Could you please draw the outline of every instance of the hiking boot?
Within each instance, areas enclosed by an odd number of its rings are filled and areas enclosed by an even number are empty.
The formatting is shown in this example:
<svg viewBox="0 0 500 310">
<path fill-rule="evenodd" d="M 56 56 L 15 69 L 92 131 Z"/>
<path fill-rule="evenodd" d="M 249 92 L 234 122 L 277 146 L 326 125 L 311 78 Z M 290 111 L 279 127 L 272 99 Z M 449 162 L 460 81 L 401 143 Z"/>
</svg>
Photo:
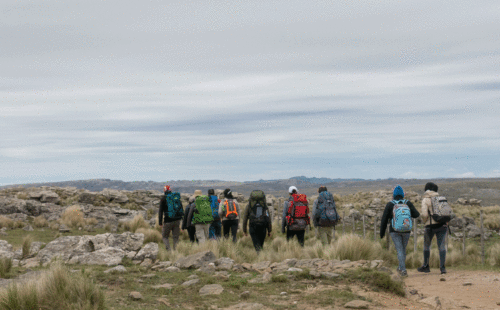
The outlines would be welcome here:
<svg viewBox="0 0 500 310">
<path fill-rule="evenodd" d="M 403 277 L 408 277 L 407 271 L 405 270 L 401 271 L 400 272 L 400 276 Z"/>
<path fill-rule="evenodd" d="M 417 267 L 418 272 L 430 273 L 430 268 L 427 264 L 427 266 L 422 266 L 418 268 Z"/>
<path fill-rule="evenodd" d="M 441 268 L 440 267 L 441 274 L 446 274 L 447 272 L 445 267 Z"/>
</svg>

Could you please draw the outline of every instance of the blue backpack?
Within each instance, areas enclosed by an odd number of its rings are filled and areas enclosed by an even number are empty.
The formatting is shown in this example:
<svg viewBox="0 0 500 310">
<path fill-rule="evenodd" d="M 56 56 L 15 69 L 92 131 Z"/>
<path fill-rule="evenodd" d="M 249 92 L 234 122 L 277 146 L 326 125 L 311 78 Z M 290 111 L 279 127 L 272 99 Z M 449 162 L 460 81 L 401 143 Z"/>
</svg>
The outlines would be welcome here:
<svg viewBox="0 0 500 310">
<path fill-rule="evenodd" d="M 167 209 L 165 213 L 168 218 L 173 220 L 180 219 L 183 217 L 183 211 L 180 194 L 177 192 L 171 192 L 173 193 L 166 194 L 165 197 L 166 197 Z"/>
<path fill-rule="evenodd" d="M 213 215 L 214 220 L 220 220 L 220 217 L 218 212 L 219 206 L 218 197 L 214 195 L 212 195 L 211 197 L 210 195 L 210 200 L 212 212 L 212 217 Z"/>
<path fill-rule="evenodd" d="M 338 220 L 339 220 L 339 216 L 337 212 L 335 202 L 332 194 L 326 191 L 320 193 L 317 204 L 317 220 L 318 226 L 323 227 L 331 227 L 336 225 Z"/>
<path fill-rule="evenodd" d="M 392 228 L 397 232 L 411 232 L 413 226 L 413 222 L 411 217 L 411 213 L 410 209 L 407 204 L 407 200 L 402 200 L 398 201 L 394 200 L 391 202 L 394 204 L 393 211 L 393 216 L 391 224 Z"/>
</svg>

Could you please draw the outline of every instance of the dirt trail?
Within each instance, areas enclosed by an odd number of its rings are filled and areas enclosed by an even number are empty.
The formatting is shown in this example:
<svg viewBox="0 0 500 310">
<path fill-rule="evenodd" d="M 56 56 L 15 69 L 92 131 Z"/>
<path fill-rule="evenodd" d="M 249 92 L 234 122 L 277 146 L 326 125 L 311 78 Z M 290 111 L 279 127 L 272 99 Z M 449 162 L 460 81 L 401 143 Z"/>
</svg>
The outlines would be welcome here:
<svg viewBox="0 0 500 310">
<path fill-rule="evenodd" d="M 420 273 L 416 271 L 409 271 L 409 277 L 404 280 L 408 290 L 416 289 L 431 305 L 436 296 L 441 300 L 442 309 L 500 309 L 500 305 L 496 305 L 500 302 L 500 273 L 485 271 L 457 271 L 450 269 L 446 275 L 441 276 L 438 269 L 433 269 L 430 274 Z M 467 282 L 471 282 L 471 286 L 463 286 Z M 413 298 L 419 299 L 417 295 Z M 443 277 L 445 281 L 441 281 Z"/>
</svg>

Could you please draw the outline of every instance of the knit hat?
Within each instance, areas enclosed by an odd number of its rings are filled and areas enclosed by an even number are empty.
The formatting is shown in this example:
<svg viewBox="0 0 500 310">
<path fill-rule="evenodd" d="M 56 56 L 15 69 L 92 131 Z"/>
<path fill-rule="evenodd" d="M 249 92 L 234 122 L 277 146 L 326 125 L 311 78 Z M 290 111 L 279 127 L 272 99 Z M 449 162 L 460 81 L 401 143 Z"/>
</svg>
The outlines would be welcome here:
<svg viewBox="0 0 500 310">
<path fill-rule="evenodd" d="M 203 195 L 201 190 L 195 190 L 194 195 L 195 197 Z"/>
<path fill-rule="evenodd" d="M 397 197 L 395 196 L 400 196 L 404 197 L 404 193 L 403 188 L 399 185 L 397 186 L 396 186 L 393 192 L 393 198 Z"/>
<path fill-rule="evenodd" d="M 228 188 L 224 190 L 224 197 L 229 198 L 233 198 L 232 191 Z"/>
<path fill-rule="evenodd" d="M 298 189 L 294 186 L 290 186 L 289 189 L 289 193 L 292 194 L 294 190 L 297 192 L 298 192 Z"/>
<path fill-rule="evenodd" d="M 320 186 L 318 190 L 318 194 L 319 193 L 327 191 L 327 190 L 326 186 Z"/>
<path fill-rule="evenodd" d="M 167 186 L 164 186 L 164 192 L 171 191 L 171 189 L 169 185 L 165 185 Z"/>
</svg>

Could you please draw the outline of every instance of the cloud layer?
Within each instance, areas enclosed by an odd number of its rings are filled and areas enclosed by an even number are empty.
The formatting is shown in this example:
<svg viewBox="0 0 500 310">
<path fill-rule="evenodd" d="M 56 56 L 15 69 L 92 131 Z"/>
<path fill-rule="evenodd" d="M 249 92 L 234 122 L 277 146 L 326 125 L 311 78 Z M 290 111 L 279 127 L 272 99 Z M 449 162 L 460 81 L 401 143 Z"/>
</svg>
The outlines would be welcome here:
<svg viewBox="0 0 500 310">
<path fill-rule="evenodd" d="M 498 33 L 500 8 L 497 1 L 468 2 L 464 1 L 354 1 L 305 3 L 300 1 L 222 2 L 151 1 L 144 3 L 129 1 L 88 1 L 84 4 L 53 0 L 40 2 L 6 0 L 0 11 L 0 170 L 0 184 L 94 178 L 112 178 L 128 180 L 210 179 L 245 180 L 285 178 L 296 175 L 350 178 L 382 178 L 477 177 L 498 176 L 500 97 L 500 37 Z"/>
</svg>

